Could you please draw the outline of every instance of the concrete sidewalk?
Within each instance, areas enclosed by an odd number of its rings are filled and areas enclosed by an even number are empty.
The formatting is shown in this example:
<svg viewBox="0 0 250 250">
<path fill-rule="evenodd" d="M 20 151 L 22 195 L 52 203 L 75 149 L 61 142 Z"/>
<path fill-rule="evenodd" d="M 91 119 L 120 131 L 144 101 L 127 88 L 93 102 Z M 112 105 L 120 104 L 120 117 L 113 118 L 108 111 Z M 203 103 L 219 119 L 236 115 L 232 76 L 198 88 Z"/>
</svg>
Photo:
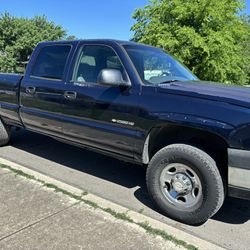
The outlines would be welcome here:
<svg viewBox="0 0 250 250">
<path fill-rule="evenodd" d="M 34 180 L 30 180 L 5 169 L 0 169 L 0 249 L 85 249 L 185 249 L 167 241 L 158 236 L 156 237 L 146 233 L 145 230 L 136 225 L 115 218 L 109 214 L 97 209 L 92 208 L 87 205 L 61 193 L 57 193 Z"/>
</svg>

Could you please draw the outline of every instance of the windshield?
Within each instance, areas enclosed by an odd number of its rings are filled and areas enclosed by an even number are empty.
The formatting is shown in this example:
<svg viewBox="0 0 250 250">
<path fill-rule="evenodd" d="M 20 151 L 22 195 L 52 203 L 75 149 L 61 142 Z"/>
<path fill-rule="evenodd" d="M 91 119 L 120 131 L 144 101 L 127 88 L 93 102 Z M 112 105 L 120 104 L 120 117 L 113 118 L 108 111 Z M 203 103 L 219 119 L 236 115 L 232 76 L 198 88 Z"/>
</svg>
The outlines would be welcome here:
<svg viewBox="0 0 250 250">
<path fill-rule="evenodd" d="M 141 79 L 144 84 L 157 85 L 163 83 L 178 81 L 183 81 L 198 80 L 198 78 L 193 74 L 183 65 L 166 53 L 163 50 L 151 47 L 136 45 L 123 45 L 133 63 Z"/>
</svg>

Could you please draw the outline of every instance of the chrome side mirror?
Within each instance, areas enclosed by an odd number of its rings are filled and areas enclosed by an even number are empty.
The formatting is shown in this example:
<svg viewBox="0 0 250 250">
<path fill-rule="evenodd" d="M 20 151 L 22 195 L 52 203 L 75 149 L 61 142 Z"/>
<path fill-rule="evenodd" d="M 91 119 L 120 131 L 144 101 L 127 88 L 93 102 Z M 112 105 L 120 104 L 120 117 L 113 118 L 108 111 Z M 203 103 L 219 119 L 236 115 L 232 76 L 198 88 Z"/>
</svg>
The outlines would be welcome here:
<svg viewBox="0 0 250 250">
<path fill-rule="evenodd" d="M 123 77 L 121 71 L 116 69 L 104 69 L 102 70 L 101 70 L 98 76 L 97 81 L 98 84 L 106 85 L 110 86 L 125 87 L 130 87 L 131 84 L 128 82 L 123 80 Z"/>
</svg>

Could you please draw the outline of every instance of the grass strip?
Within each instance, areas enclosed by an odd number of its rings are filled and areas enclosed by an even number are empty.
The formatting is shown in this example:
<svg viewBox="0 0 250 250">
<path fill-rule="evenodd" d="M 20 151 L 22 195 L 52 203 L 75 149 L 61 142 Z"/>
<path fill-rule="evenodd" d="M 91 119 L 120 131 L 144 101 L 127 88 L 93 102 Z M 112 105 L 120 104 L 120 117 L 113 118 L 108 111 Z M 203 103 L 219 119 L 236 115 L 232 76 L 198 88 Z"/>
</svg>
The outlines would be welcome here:
<svg viewBox="0 0 250 250">
<path fill-rule="evenodd" d="M 142 228 L 148 233 L 154 236 L 159 236 L 165 240 L 170 241 L 179 246 L 185 247 L 186 249 L 191 250 L 198 250 L 198 248 L 190 244 L 189 244 L 182 240 L 180 240 L 164 231 L 156 228 L 151 227 L 147 222 L 136 222 L 125 213 L 120 213 L 110 208 L 104 208 L 100 206 L 96 203 L 84 198 L 82 198 L 88 194 L 87 192 L 83 192 L 82 195 L 77 195 L 64 189 L 60 188 L 55 185 L 51 183 L 47 183 L 42 180 L 39 179 L 32 175 L 26 173 L 21 170 L 16 169 L 12 167 L 8 166 L 4 164 L 0 164 L 0 168 L 9 170 L 17 175 L 21 176 L 27 179 L 36 181 L 45 187 L 51 189 L 57 193 L 61 193 L 70 197 L 78 201 L 80 201 L 86 204 L 95 209 L 99 209 L 111 215 L 115 218 L 121 220 L 131 223 L 135 224 Z"/>
</svg>

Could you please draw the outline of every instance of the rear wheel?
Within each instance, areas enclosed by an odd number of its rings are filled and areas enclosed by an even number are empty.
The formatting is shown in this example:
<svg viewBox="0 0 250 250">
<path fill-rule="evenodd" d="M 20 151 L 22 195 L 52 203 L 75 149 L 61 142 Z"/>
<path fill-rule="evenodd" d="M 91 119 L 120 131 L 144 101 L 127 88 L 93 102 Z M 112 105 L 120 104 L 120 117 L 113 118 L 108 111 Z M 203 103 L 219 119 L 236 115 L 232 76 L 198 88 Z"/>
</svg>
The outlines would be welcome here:
<svg viewBox="0 0 250 250">
<path fill-rule="evenodd" d="M 3 122 L 0 118 L 0 146 L 3 146 L 8 144 L 10 140 L 11 132 L 10 126 L 7 125 L 3 123 Z"/>
<path fill-rule="evenodd" d="M 162 149 L 154 155 L 149 164 L 147 171 L 147 185 L 149 193 L 152 198 L 164 214 L 165 214 L 169 217 L 187 224 L 199 224 L 204 222 L 216 213 L 222 205 L 225 197 L 223 181 L 215 162 L 207 153 L 193 146 L 182 144 L 173 144 Z"/>
</svg>

